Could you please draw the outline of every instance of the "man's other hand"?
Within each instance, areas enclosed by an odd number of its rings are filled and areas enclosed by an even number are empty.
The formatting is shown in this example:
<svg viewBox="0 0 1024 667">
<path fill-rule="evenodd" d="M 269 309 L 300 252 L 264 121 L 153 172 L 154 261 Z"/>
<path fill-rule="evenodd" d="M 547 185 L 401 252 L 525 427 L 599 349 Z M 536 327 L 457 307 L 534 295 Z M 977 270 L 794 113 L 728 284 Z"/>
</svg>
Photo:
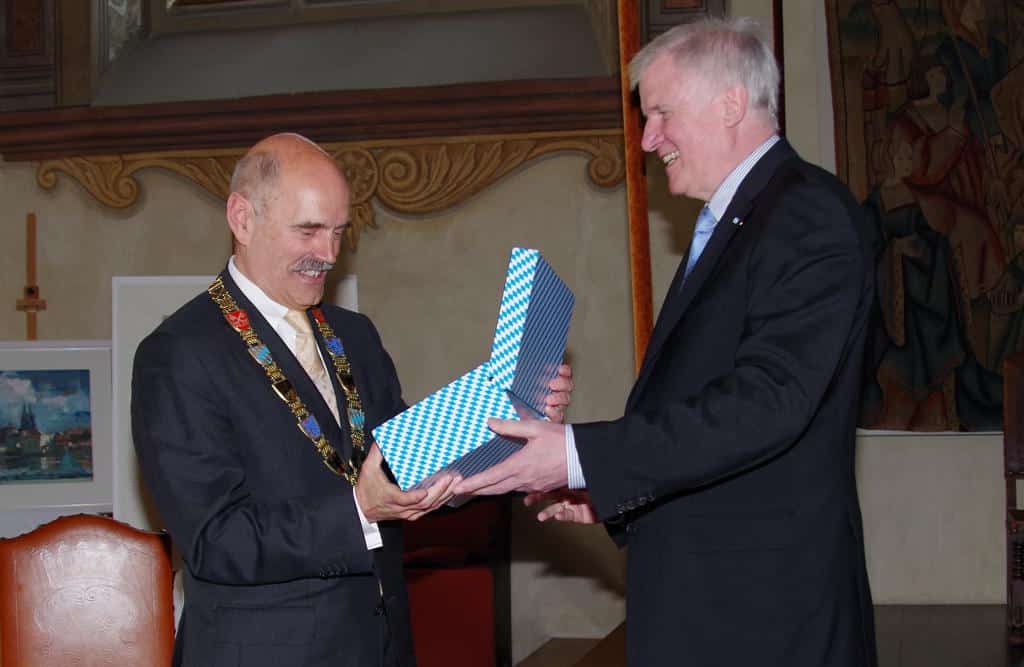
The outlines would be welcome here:
<svg viewBox="0 0 1024 667">
<path fill-rule="evenodd" d="M 538 492 L 548 491 L 567 486 L 568 478 L 566 455 L 565 425 L 534 419 L 521 421 L 493 419 L 488 420 L 488 427 L 496 433 L 507 437 L 526 440 L 526 444 L 517 452 L 493 467 L 458 483 L 455 487 L 456 495 L 499 495 L 513 491 Z"/>
<path fill-rule="evenodd" d="M 413 521 L 447 503 L 454 496 L 453 487 L 461 481 L 461 477 L 454 474 L 447 474 L 440 476 L 429 489 L 418 489 L 404 492 L 388 479 L 382 467 L 382 456 L 376 444 L 373 443 L 361 468 L 355 493 L 359 507 L 368 521 L 373 522 L 398 519 Z"/>
<path fill-rule="evenodd" d="M 577 490 L 562 489 L 549 493 L 530 493 L 524 499 L 524 504 L 529 507 L 539 503 L 548 503 L 537 515 L 538 521 L 542 522 L 552 519 L 560 521 L 583 524 L 593 524 L 598 522 L 597 516 L 590 500 L 589 494 L 584 490 Z"/>
<path fill-rule="evenodd" d="M 571 402 L 571 396 L 574 386 L 571 367 L 565 363 L 558 367 L 558 373 L 548 384 L 549 393 L 545 399 L 545 414 L 551 422 L 564 423 L 565 410 Z"/>
</svg>

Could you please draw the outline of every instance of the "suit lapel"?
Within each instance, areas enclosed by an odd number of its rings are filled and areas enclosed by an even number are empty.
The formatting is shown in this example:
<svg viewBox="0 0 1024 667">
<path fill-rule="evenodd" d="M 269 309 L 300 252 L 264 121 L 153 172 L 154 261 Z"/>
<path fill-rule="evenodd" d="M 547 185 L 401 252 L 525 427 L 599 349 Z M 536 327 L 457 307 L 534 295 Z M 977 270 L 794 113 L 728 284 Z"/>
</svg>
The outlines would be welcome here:
<svg viewBox="0 0 1024 667">
<path fill-rule="evenodd" d="M 673 284 L 671 292 L 667 295 L 650 341 L 648 351 L 645 357 L 645 369 L 654 362 L 671 332 L 711 273 L 737 228 L 737 224 L 727 224 L 723 221 L 718 224 L 689 276 L 683 282 L 681 278 L 686 263 L 684 258 L 677 273 L 681 283 Z"/>
<path fill-rule="evenodd" d="M 648 345 L 640 372 L 627 401 L 627 409 L 632 407 L 646 385 L 652 370 L 671 334 L 727 249 L 730 241 L 741 227 L 754 205 L 758 196 L 784 161 L 796 155 L 785 139 L 780 139 L 755 165 L 741 183 L 689 276 L 683 280 L 687 257 L 683 257 L 667 294 Z"/>
<path fill-rule="evenodd" d="M 347 459 L 350 448 L 349 439 L 330 411 L 323 397 L 299 362 L 274 329 L 265 319 L 255 306 L 247 299 L 231 278 L 229 272 L 225 270 L 221 273 L 221 278 L 239 307 L 245 310 L 249 318 L 250 324 L 261 341 L 267 346 L 274 360 L 299 396 L 309 412 L 313 414 L 327 440 L 335 446 L 339 454 Z M 269 381 L 264 380 L 267 391 L 272 391 Z M 339 405 L 339 414 L 345 414 L 343 405 Z M 325 359 L 330 359 L 326 352 L 322 350 Z M 320 337 L 314 333 L 314 338 L 319 342 Z M 332 377 L 334 372 L 329 372 L 327 376 Z M 340 390 L 336 387 L 337 397 Z"/>
</svg>

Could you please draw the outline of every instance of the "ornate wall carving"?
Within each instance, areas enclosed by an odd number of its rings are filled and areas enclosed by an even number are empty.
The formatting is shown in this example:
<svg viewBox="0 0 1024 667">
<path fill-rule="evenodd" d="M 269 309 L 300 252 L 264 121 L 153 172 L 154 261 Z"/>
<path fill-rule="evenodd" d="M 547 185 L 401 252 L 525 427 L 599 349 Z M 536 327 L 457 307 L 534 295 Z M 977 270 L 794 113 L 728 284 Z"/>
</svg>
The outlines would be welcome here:
<svg viewBox="0 0 1024 667">
<path fill-rule="evenodd" d="M 349 246 L 356 247 L 362 229 L 375 226 L 373 201 L 402 214 L 424 215 L 452 207 L 477 194 L 521 166 L 546 155 L 567 151 L 589 155 L 586 171 L 591 183 L 609 189 L 624 181 L 622 132 L 617 129 L 569 132 L 330 143 L 322 144 L 344 170 L 352 188 L 352 224 L 347 233 Z M 98 201 L 112 208 L 127 208 L 137 203 L 142 186 L 136 174 L 146 169 L 163 169 L 176 173 L 215 196 L 226 200 L 231 171 L 246 149 L 232 148 L 62 158 L 43 161 L 37 167 L 37 180 L 42 189 L 54 189 L 61 175 L 73 179 Z"/>
</svg>

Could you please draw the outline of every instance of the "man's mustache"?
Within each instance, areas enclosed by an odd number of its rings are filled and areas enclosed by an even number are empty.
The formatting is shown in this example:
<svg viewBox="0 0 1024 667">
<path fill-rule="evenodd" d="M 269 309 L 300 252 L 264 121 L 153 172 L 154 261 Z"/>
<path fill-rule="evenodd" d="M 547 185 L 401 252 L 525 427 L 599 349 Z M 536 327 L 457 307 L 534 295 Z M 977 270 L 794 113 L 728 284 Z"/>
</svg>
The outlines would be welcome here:
<svg viewBox="0 0 1024 667">
<path fill-rule="evenodd" d="M 291 271 L 296 272 L 310 271 L 321 272 L 328 272 L 334 267 L 334 263 L 310 257 L 304 257 L 297 262 L 291 267 Z"/>
</svg>

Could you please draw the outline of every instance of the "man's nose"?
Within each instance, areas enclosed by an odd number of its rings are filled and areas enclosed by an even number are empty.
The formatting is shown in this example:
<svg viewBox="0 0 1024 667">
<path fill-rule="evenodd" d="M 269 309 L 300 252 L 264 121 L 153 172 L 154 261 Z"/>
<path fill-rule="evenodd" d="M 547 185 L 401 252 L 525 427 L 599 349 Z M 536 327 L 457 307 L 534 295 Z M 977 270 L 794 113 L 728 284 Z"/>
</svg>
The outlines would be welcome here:
<svg viewBox="0 0 1024 667">
<path fill-rule="evenodd" d="M 336 260 L 340 247 L 340 241 L 333 233 L 321 234 L 322 238 L 315 249 L 318 259 L 332 263 Z"/>
<path fill-rule="evenodd" d="M 648 119 L 644 125 L 641 144 L 642 149 L 647 152 L 654 152 L 661 140 L 660 133 L 657 128 L 655 123 Z"/>
</svg>

